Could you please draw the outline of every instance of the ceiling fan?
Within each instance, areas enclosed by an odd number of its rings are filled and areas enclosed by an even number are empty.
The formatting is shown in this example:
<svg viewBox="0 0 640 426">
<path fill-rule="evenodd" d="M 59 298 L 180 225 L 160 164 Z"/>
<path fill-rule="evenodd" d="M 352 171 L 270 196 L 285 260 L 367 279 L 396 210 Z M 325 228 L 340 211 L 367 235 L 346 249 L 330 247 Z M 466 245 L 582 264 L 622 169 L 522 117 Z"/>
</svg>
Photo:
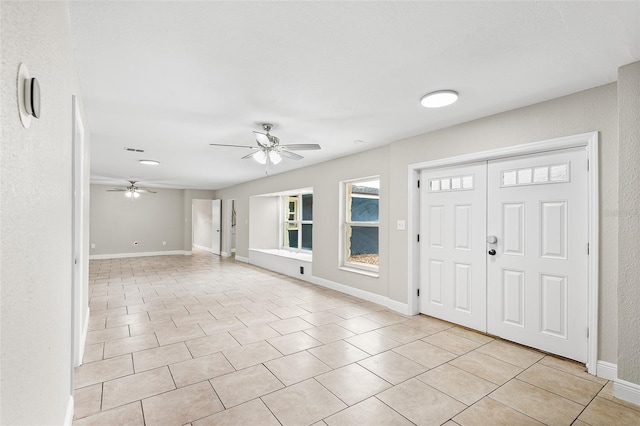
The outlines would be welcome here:
<svg viewBox="0 0 640 426">
<path fill-rule="evenodd" d="M 135 185 L 136 181 L 127 181 L 131 184 L 125 188 L 116 188 L 106 190 L 112 192 L 125 192 L 124 195 L 132 201 L 140 196 L 140 193 L 157 193 L 156 191 L 152 191 L 147 189 L 140 188 Z"/>
<path fill-rule="evenodd" d="M 269 164 L 275 165 L 281 162 L 283 157 L 295 160 L 299 160 L 305 157 L 290 151 L 309 150 L 318 150 L 322 148 L 317 144 L 300 144 L 280 145 L 280 139 L 269 133 L 273 126 L 271 123 L 263 123 L 262 128 L 266 133 L 255 131 L 254 132 L 258 146 L 234 145 L 212 143 L 211 146 L 219 146 L 245 148 L 250 149 L 254 151 L 242 157 L 242 159 L 246 159 L 253 158 L 259 163 L 267 166 L 267 174 Z"/>
</svg>

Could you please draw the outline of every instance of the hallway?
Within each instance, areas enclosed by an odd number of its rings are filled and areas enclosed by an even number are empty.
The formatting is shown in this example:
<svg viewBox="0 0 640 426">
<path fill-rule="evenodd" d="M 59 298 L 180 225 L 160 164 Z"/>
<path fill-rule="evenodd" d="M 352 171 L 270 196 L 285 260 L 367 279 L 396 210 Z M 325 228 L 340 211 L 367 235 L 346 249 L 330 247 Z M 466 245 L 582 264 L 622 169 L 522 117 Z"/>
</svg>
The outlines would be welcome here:
<svg viewBox="0 0 640 426">
<path fill-rule="evenodd" d="M 513 425 L 517 424 L 592 425 L 640 425 L 640 407 L 612 397 L 612 383 L 585 373 L 584 366 L 468 330 L 425 316 L 406 317 L 373 303 L 252 266 L 204 253 L 191 255 L 97 260 L 90 261 L 90 321 L 83 365 L 75 370 L 75 425 L 329 425 Z"/>
</svg>

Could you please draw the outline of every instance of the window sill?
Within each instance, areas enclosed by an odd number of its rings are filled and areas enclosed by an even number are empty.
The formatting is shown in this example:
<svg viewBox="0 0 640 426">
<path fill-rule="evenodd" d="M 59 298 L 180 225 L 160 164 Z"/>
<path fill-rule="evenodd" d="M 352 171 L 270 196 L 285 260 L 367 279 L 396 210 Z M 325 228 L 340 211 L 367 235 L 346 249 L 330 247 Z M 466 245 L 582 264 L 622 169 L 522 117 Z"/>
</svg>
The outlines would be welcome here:
<svg viewBox="0 0 640 426">
<path fill-rule="evenodd" d="M 249 251 L 254 251 L 282 257 L 304 261 L 308 262 L 312 262 L 312 254 L 302 253 L 285 250 L 279 249 L 256 249 L 250 248 Z"/>
<path fill-rule="evenodd" d="M 344 266 L 340 266 L 339 269 L 345 271 L 359 274 L 375 278 L 379 278 L 379 272 L 375 271 L 368 270 L 356 268 L 357 267 Z"/>
</svg>

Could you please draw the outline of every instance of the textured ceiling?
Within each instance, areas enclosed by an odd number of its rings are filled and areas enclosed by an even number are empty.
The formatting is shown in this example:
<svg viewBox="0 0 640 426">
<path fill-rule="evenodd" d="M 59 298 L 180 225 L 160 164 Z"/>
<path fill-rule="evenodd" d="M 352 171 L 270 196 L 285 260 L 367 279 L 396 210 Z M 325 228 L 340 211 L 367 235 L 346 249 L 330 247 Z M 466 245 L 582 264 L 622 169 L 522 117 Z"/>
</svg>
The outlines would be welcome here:
<svg viewBox="0 0 640 426">
<path fill-rule="evenodd" d="M 322 151 L 303 151 L 304 161 L 285 160 L 271 169 L 273 174 L 384 145 L 403 138 L 613 82 L 619 66 L 640 60 L 640 2 L 232 2 L 144 1 L 138 2 L 70 1 L 70 21 L 92 143 L 91 173 L 93 183 L 123 184 L 130 178 L 142 181 L 141 186 L 217 189 L 264 176 L 265 169 L 252 160 L 240 160 L 249 150 L 213 147 L 208 143 L 256 145 L 251 130 L 260 130 L 259 122 L 271 122 L 282 144 L 319 143 Z M 438 110 L 421 108 L 418 101 L 423 94 L 442 88 L 460 91 L 460 100 L 452 106 Z M 142 166 L 136 161 L 145 157 L 161 161 L 161 166 Z M 144 148 L 145 154 L 126 152 L 124 147 Z"/>
</svg>

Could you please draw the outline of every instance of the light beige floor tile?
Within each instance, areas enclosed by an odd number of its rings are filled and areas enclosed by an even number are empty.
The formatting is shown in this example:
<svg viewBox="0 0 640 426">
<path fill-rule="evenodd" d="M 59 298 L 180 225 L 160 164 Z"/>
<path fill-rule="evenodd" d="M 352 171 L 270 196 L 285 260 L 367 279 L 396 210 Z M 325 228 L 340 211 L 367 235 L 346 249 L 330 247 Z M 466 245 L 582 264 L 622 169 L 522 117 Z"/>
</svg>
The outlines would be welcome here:
<svg viewBox="0 0 640 426">
<path fill-rule="evenodd" d="M 388 351 L 357 362 L 362 366 L 383 379 L 393 384 L 397 384 L 416 376 L 426 371 L 426 367 L 396 353 L 392 351 Z"/>
<path fill-rule="evenodd" d="M 158 346 L 158 342 L 155 334 L 145 334 L 147 335 L 142 335 L 120 339 L 107 341 L 104 345 L 104 357 L 105 359 L 142 350 L 153 348 Z"/>
<path fill-rule="evenodd" d="M 416 341 L 393 349 L 393 351 L 404 356 L 429 368 L 433 368 L 453 359 L 457 356 L 445 350 L 421 341 Z"/>
<path fill-rule="evenodd" d="M 349 319 L 361 316 L 372 312 L 371 310 L 361 307 L 358 305 L 350 305 L 332 309 L 328 313 L 335 314 L 345 319 Z"/>
<path fill-rule="evenodd" d="M 220 333 L 217 333 L 213 335 L 191 340 L 185 342 L 193 357 L 198 357 L 240 346 L 240 344 L 227 332 Z"/>
<path fill-rule="evenodd" d="M 253 425 L 258 426 L 279 426 L 281 425 L 260 399 L 256 399 L 226 410 L 212 415 L 200 420 L 193 422 L 193 426 L 249 426 Z"/>
<path fill-rule="evenodd" d="M 102 409 L 106 410 L 158 394 L 164 392 L 175 389 L 174 381 L 167 367 L 162 367 L 157 369 L 135 374 L 105 382 L 103 388 Z"/>
<path fill-rule="evenodd" d="M 502 385 L 520 373 L 522 369 L 513 365 L 486 355 L 472 351 L 451 361 L 450 364 L 468 372 L 498 385 Z"/>
<path fill-rule="evenodd" d="M 74 391 L 74 419 L 79 419 L 96 413 L 101 410 L 102 396 L 102 382 L 94 385 L 88 386 Z"/>
<path fill-rule="evenodd" d="M 370 354 L 373 355 L 383 352 L 401 345 L 400 343 L 392 339 L 386 337 L 374 331 L 365 333 L 344 339 L 349 343 Z"/>
<path fill-rule="evenodd" d="M 329 426 L 354 426 L 358 425 L 365 426 L 409 426 L 413 424 L 389 407 L 376 398 L 372 397 L 355 405 L 337 413 L 325 419 L 325 423 Z"/>
<path fill-rule="evenodd" d="M 450 329 L 453 325 L 453 324 L 446 322 L 430 317 L 423 315 L 417 315 L 408 320 L 404 321 L 402 324 L 416 329 L 428 335 L 436 333 L 445 330 Z"/>
<path fill-rule="evenodd" d="M 133 403 L 110 410 L 101 412 L 81 419 L 73 422 L 73 426 L 95 426 L 116 425 L 139 426 L 144 426 L 144 418 L 142 412 L 141 403 L 138 401 Z"/>
<path fill-rule="evenodd" d="M 288 386 L 326 372 L 331 370 L 331 368 L 309 353 L 305 351 L 270 361 L 264 364 L 281 382 Z"/>
<path fill-rule="evenodd" d="M 592 426 L 606 426 L 610 425 L 621 426 L 636 426 L 640 424 L 640 411 L 627 407 L 610 400 L 599 397 L 596 397 L 593 401 L 584 411 L 579 417 L 579 420 L 583 421 Z"/>
<path fill-rule="evenodd" d="M 567 399 L 524 382 L 514 379 L 509 382 L 491 394 L 491 398 L 527 415 L 543 423 L 550 425 L 567 425 L 573 422 L 584 408 L 583 406 Z"/>
<path fill-rule="evenodd" d="M 315 377 L 316 380 L 347 404 L 352 405 L 391 387 L 391 384 L 377 376 L 358 364 L 351 364 L 330 372 Z"/>
<path fill-rule="evenodd" d="M 640 406 L 615 397 L 613 394 L 613 382 L 609 381 L 599 393 L 598 396 L 632 409 L 640 411 Z"/>
<path fill-rule="evenodd" d="M 302 319 L 316 326 L 320 326 L 334 323 L 339 322 L 345 319 L 334 314 L 327 312 L 319 312 L 301 316 Z"/>
<path fill-rule="evenodd" d="M 153 425 L 169 426 L 173 425 L 178 426 L 203 418 L 224 410 L 224 408 L 215 393 L 209 382 L 203 382 L 182 388 L 149 398 L 142 401 L 146 426 L 155 426 Z"/>
<path fill-rule="evenodd" d="M 183 342 L 155 348 L 133 353 L 133 360 L 136 373 L 179 362 L 192 358 L 187 348 Z"/>
<path fill-rule="evenodd" d="M 490 398 L 484 398 L 452 419 L 461 426 L 484 426 L 488 425 L 503 426 L 542 426 L 543 424 L 501 403 Z"/>
<path fill-rule="evenodd" d="M 131 355 L 124 355 L 122 356 L 113 358 L 106 360 L 98 361 L 84 364 L 76 368 L 74 378 L 76 389 L 109 380 L 132 374 L 134 373 Z"/>
<path fill-rule="evenodd" d="M 364 315 L 363 318 L 371 320 L 380 324 L 384 326 L 388 326 L 394 324 L 403 322 L 407 319 L 400 315 L 393 313 L 389 311 L 379 311 Z"/>
<path fill-rule="evenodd" d="M 571 426 L 592 426 L 580 420 L 576 420 Z"/>
<path fill-rule="evenodd" d="M 177 387 L 182 387 L 203 381 L 235 371 L 231 365 L 221 353 L 215 353 L 197 358 L 169 365 L 169 367 Z"/>
<path fill-rule="evenodd" d="M 189 325 L 198 324 L 198 323 L 211 321 L 215 319 L 208 311 L 203 312 L 191 313 L 186 315 L 174 316 L 172 317 L 173 321 L 178 328 Z"/>
<path fill-rule="evenodd" d="M 90 318 L 88 328 L 87 330 L 90 331 L 104 330 L 106 327 L 106 316 L 97 317 L 92 315 Z"/>
<path fill-rule="evenodd" d="M 324 325 L 305 330 L 305 333 L 326 344 L 332 342 L 343 339 L 349 337 L 354 336 L 355 334 L 341 327 L 336 324 L 327 324 Z"/>
<path fill-rule="evenodd" d="M 527 368 L 535 363 L 544 357 L 544 354 L 534 350 L 526 348 L 522 346 L 502 340 L 495 340 L 478 348 L 476 351 L 493 357 L 517 366 L 521 368 Z"/>
<path fill-rule="evenodd" d="M 269 325 L 283 335 L 292 333 L 312 328 L 315 326 L 300 318 L 296 317 L 295 318 L 291 318 L 269 323 Z"/>
<path fill-rule="evenodd" d="M 483 344 L 476 341 L 468 339 L 464 337 L 456 335 L 449 330 L 447 330 L 429 336 L 422 339 L 423 341 L 448 351 L 456 355 L 461 355 L 477 348 Z"/>
<path fill-rule="evenodd" d="M 344 341 L 339 341 L 315 348 L 307 350 L 326 364 L 333 368 L 338 368 L 357 361 L 367 358 L 369 354 Z"/>
<path fill-rule="evenodd" d="M 471 405 L 495 390 L 498 386 L 492 383 L 465 371 L 457 368 L 449 364 L 444 364 L 417 376 L 417 378 L 438 390 L 462 402 L 467 405 Z"/>
<path fill-rule="evenodd" d="M 163 346 L 185 341 L 205 336 L 205 334 L 198 324 L 194 324 L 172 329 L 169 328 L 156 331 L 156 333 L 159 343 Z"/>
<path fill-rule="evenodd" d="M 290 354 L 322 345 L 323 343 L 317 340 L 301 331 L 281 336 L 266 340 L 280 352 L 285 355 L 289 355 Z"/>
<path fill-rule="evenodd" d="M 310 302 L 298 305 L 301 308 L 311 313 L 316 313 L 330 310 L 335 308 L 335 305 L 330 303 L 324 302 Z"/>
<path fill-rule="evenodd" d="M 364 333 L 370 331 L 375 330 L 382 327 L 382 325 L 374 321 L 361 317 L 357 317 L 339 322 L 336 324 L 356 334 Z"/>
<path fill-rule="evenodd" d="M 106 328 L 111 328 L 119 326 L 132 324 L 137 323 L 142 323 L 150 321 L 149 316 L 146 312 L 137 313 L 122 315 L 110 315 L 106 317 Z"/>
<path fill-rule="evenodd" d="M 571 360 L 562 359 L 551 355 L 547 355 L 539 361 L 539 363 L 577 376 L 581 378 L 605 385 L 607 380 L 590 374 L 588 373 L 585 365 Z"/>
<path fill-rule="evenodd" d="M 305 301 L 301 299 L 296 297 L 291 296 L 289 297 L 281 297 L 272 299 L 271 301 L 277 305 L 283 307 L 300 305 L 305 303 Z"/>
<path fill-rule="evenodd" d="M 148 312 L 151 321 L 156 322 L 161 322 L 172 321 L 174 316 L 187 315 L 189 314 L 187 310 L 182 306 L 174 306 L 174 307 L 149 311 Z"/>
<path fill-rule="evenodd" d="M 573 401 L 586 406 L 595 396 L 601 390 L 603 386 L 597 383 L 586 380 L 541 364 L 535 364 L 516 377 L 520 380 L 562 396 Z"/>
<path fill-rule="evenodd" d="M 262 397 L 263 401 L 280 422 L 284 426 L 305 424 L 309 425 L 333 414 L 347 407 L 347 406 L 313 379 L 305 381 Z"/>
<path fill-rule="evenodd" d="M 280 320 L 277 316 L 267 311 L 264 311 L 256 313 L 240 314 L 235 317 L 248 327 L 269 323 Z"/>
<path fill-rule="evenodd" d="M 294 307 L 279 307 L 275 309 L 271 309 L 270 312 L 282 319 L 285 319 L 304 316 L 308 314 L 308 312 L 298 307 L 292 306 Z"/>
<path fill-rule="evenodd" d="M 431 387 L 416 379 L 411 379 L 403 383 L 381 393 L 377 397 L 390 407 L 414 423 L 422 425 L 440 425 L 453 417 L 467 407 L 458 401 Z"/>
<path fill-rule="evenodd" d="M 257 325 L 249 327 L 231 331 L 229 332 L 239 343 L 243 345 L 268 339 L 274 337 L 280 336 L 280 334 L 275 330 L 268 325 Z"/>
<path fill-rule="evenodd" d="M 176 327 L 172 321 L 168 320 L 161 320 L 159 321 L 152 321 L 143 323 L 131 324 L 129 325 L 130 335 L 134 336 L 152 333 L 166 329 L 175 329 Z"/>
<path fill-rule="evenodd" d="M 394 324 L 389 326 L 375 330 L 375 332 L 381 334 L 386 337 L 390 338 L 402 344 L 409 343 L 422 338 L 426 336 L 426 334 L 416 329 L 406 326 L 402 324 Z"/>
<path fill-rule="evenodd" d="M 94 344 L 104 342 L 111 340 L 129 337 L 129 327 L 125 325 L 123 326 L 115 327 L 102 330 L 91 331 L 87 332 L 86 344 Z"/>
<path fill-rule="evenodd" d="M 447 330 L 447 331 L 458 336 L 466 338 L 475 341 L 479 343 L 484 344 L 488 343 L 494 340 L 494 338 L 485 334 L 472 330 L 467 329 L 462 327 L 455 326 Z"/>
<path fill-rule="evenodd" d="M 224 317 L 224 318 L 213 320 L 214 321 L 204 322 L 199 324 L 202 330 L 208 335 L 213 335 L 218 333 L 241 329 L 247 327 L 240 321 L 234 317 Z"/>
<path fill-rule="evenodd" d="M 245 308 L 240 305 L 235 305 L 231 306 L 225 307 L 222 306 L 212 307 L 209 311 L 215 318 L 219 320 L 224 318 L 235 317 L 236 315 L 240 315 L 250 313 Z"/>
<path fill-rule="evenodd" d="M 229 408 L 272 392 L 284 387 L 282 383 L 263 365 L 258 365 L 212 379 L 211 383 L 226 408 Z"/>
<path fill-rule="evenodd" d="M 243 346 L 229 349 L 223 351 L 224 356 L 229 360 L 236 370 L 238 370 L 274 359 L 282 356 L 283 355 L 265 341 L 261 341 Z"/>
<path fill-rule="evenodd" d="M 82 361 L 84 363 L 88 363 L 101 360 L 103 359 L 104 349 L 104 343 L 97 343 L 99 344 L 86 345 L 85 348 Z"/>
</svg>

